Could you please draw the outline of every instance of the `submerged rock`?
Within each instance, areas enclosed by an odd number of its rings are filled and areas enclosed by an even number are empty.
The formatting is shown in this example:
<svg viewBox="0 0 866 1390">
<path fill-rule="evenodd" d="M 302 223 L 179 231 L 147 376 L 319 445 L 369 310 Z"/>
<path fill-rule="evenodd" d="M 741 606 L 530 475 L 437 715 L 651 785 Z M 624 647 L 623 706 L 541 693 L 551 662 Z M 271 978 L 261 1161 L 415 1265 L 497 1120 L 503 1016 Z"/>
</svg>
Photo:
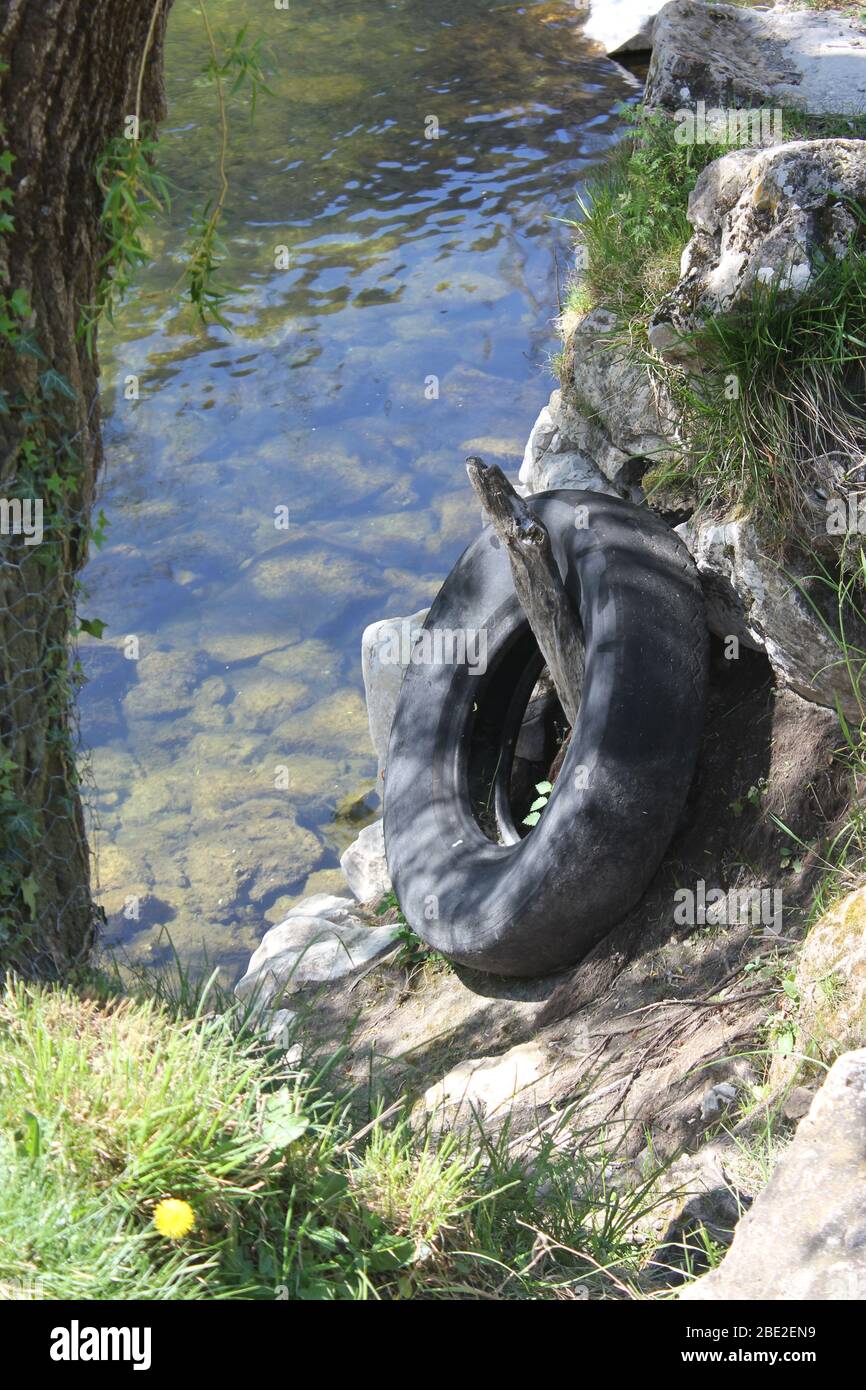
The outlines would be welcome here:
<svg viewBox="0 0 866 1390">
<path fill-rule="evenodd" d="M 769 1183 L 737 1226 L 732 1246 L 718 1268 L 685 1288 L 679 1296 L 686 1300 L 863 1300 L 866 1296 L 866 1166 L 863 1159 L 863 1135 L 866 1130 L 866 1049 L 843 1054 L 834 1064 L 791 1143 L 778 1162 Z"/>
</svg>

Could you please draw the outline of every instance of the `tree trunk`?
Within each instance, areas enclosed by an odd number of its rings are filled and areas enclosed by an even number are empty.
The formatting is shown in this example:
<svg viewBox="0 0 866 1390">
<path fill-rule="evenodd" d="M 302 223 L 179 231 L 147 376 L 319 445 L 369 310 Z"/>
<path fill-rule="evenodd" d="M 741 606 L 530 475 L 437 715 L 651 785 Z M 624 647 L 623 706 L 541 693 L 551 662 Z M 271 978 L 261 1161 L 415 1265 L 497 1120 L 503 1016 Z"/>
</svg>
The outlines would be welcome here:
<svg viewBox="0 0 866 1390">
<path fill-rule="evenodd" d="M 0 214 L 12 216 L 0 238 L 0 650 L 0 962 L 33 977 L 62 978 L 91 954 L 98 914 L 91 900 L 89 858 L 74 760 L 74 669 L 69 646 L 75 622 L 76 578 L 86 557 L 95 484 L 101 460 L 97 357 L 76 334 L 83 306 L 94 304 L 106 245 L 100 223 L 103 197 L 94 172 L 111 139 L 124 135 L 124 119 L 139 109 L 142 120 L 153 124 L 165 113 L 161 71 L 165 21 L 172 0 L 0 0 L 0 99 L 4 148 L 14 157 L 10 168 L 0 164 Z M 40 541 L 36 519 L 41 501 L 44 530 Z M 29 507 L 29 536 L 22 534 Z"/>
</svg>

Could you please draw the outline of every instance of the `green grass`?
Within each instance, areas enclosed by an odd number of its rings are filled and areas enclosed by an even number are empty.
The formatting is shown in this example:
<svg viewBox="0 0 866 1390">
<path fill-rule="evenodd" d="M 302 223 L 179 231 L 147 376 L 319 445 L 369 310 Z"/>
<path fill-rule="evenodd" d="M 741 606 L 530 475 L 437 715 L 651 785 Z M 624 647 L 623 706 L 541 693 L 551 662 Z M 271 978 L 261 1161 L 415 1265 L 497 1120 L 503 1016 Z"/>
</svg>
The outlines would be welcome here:
<svg viewBox="0 0 866 1390">
<path fill-rule="evenodd" d="M 623 1196 L 610 1187 L 611 1159 L 595 1135 L 569 1155 L 550 1134 L 519 1155 L 506 1127 L 495 1139 L 477 1129 L 472 1139 L 416 1130 L 399 1110 L 355 1129 L 348 1098 L 328 1089 L 333 1061 L 287 1069 L 284 1054 L 262 1046 L 230 1012 L 187 1011 L 194 1001 L 188 978 L 179 992 L 184 1008 L 111 994 L 103 979 L 91 999 L 61 988 L 8 983 L 0 1009 L 0 1296 L 57 1299 L 312 1299 L 633 1297 L 651 1252 L 634 1230 L 649 1208 L 652 1179 Z M 168 1196 L 188 1203 L 196 1216 L 193 1231 L 179 1240 L 168 1240 L 154 1228 L 154 1207 Z"/>
<path fill-rule="evenodd" d="M 587 182 L 578 197 L 579 216 L 574 222 L 578 245 L 586 250 L 587 268 L 573 278 L 567 289 L 564 308 L 580 315 L 599 305 L 615 310 L 641 339 L 641 331 L 661 299 L 677 283 L 681 253 L 693 230 L 687 218 L 688 200 L 703 169 L 736 146 L 723 140 L 683 145 L 676 140 L 677 122 L 671 117 L 639 105 L 621 109 L 628 122 L 625 136 L 615 148 L 601 174 Z M 783 130 L 786 139 L 866 138 L 866 117 L 814 116 L 792 111 L 783 113 Z"/>
<path fill-rule="evenodd" d="M 689 337 L 689 347 L 703 367 L 700 373 L 655 365 L 675 403 L 687 444 L 678 463 L 657 467 L 647 478 L 647 487 L 690 484 L 696 486 L 701 507 L 721 513 L 736 507 L 751 514 L 768 542 L 781 553 L 798 540 L 805 549 L 816 526 L 826 526 L 826 515 L 813 514 L 808 504 L 817 459 L 832 454 L 846 475 L 856 474 L 866 454 L 866 238 L 863 234 L 842 259 L 826 262 L 807 291 L 794 298 L 774 283 L 756 288 L 749 303 L 724 316 L 711 317 Z"/>
<path fill-rule="evenodd" d="M 641 106 L 627 112 L 631 122 L 626 136 L 615 149 L 603 173 L 587 183 L 577 200 L 581 216 L 574 224 L 586 256 L 586 271 L 568 287 L 565 309 L 581 314 L 597 304 L 616 310 L 626 322 L 637 324 L 648 317 L 658 300 L 676 283 L 681 252 L 692 232 L 686 216 L 688 198 L 703 168 L 723 151 L 716 145 L 679 145 L 675 139 L 676 123 L 666 115 L 649 113 Z"/>
</svg>

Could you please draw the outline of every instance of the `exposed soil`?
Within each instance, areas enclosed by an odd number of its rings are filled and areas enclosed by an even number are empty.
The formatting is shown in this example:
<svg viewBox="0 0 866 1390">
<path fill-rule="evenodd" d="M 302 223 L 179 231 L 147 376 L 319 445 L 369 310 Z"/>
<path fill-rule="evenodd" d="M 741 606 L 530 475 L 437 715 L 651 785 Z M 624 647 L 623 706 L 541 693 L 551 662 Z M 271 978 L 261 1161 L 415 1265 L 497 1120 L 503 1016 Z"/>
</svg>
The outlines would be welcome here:
<svg viewBox="0 0 866 1390">
<path fill-rule="evenodd" d="M 649 1143 L 661 1158 L 698 1146 L 709 1128 L 701 1116 L 701 1098 L 710 1086 L 729 1079 L 739 1088 L 758 1075 L 754 1054 L 765 1046 L 759 1031 L 771 1008 L 772 983 L 744 969 L 751 961 L 792 951 L 805 930 L 812 891 L 821 870 L 821 842 L 845 807 L 848 788 L 845 770 L 833 756 L 841 738 L 835 715 L 773 685 L 767 660 L 751 652 L 730 663 L 715 648 L 701 758 L 684 816 L 661 868 L 641 902 L 572 972 L 534 981 L 496 979 L 432 960 L 406 968 L 394 958 L 341 988 L 310 1001 L 310 1030 L 330 1055 L 341 1041 L 347 1046 L 334 1066 L 358 1087 L 358 1111 L 366 1113 L 377 1096 L 389 1105 L 402 1095 L 415 1102 L 459 1062 L 501 1056 L 516 1045 L 533 1042 L 546 1067 L 507 1104 L 513 1141 L 544 1128 L 568 1145 L 603 1122 L 621 1161 L 630 1161 Z M 780 891 L 782 914 L 777 922 L 682 923 L 675 920 L 677 889 L 694 888 L 701 879 L 708 889 Z M 472 1122 L 468 1105 L 462 1115 L 441 1118 Z M 780 823 L 806 844 L 800 851 Z"/>
</svg>

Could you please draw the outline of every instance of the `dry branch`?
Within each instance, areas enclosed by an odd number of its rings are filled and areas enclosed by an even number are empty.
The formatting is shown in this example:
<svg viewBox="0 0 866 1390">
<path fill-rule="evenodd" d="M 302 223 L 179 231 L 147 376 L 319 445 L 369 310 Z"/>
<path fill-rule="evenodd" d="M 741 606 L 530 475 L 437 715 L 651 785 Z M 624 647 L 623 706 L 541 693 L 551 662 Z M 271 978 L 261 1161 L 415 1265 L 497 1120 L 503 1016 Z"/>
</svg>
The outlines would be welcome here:
<svg viewBox="0 0 866 1390">
<path fill-rule="evenodd" d="M 566 717 L 572 726 L 575 722 L 583 681 L 584 645 L 579 616 L 566 590 L 553 556 L 550 538 L 544 525 L 525 500 L 520 497 L 497 465 L 486 465 L 479 457 L 469 457 L 466 462 L 467 472 L 473 487 L 510 560 L 516 593 L 548 668 Z"/>
</svg>

